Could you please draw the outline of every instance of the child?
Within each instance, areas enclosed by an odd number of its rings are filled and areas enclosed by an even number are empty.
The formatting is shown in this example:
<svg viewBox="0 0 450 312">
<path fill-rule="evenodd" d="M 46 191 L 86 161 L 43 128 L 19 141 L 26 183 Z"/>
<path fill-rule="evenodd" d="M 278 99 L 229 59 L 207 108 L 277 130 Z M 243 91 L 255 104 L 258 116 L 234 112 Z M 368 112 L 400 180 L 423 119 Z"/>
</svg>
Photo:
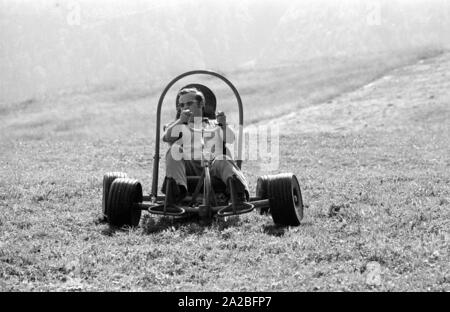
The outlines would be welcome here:
<svg viewBox="0 0 450 312">
<path fill-rule="evenodd" d="M 232 182 L 239 202 L 249 201 L 249 191 L 248 184 L 242 172 L 229 155 L 223 154 L 224 143 L 233 143 L 235 139 L 234 131 L 226 124 L 226 117 L 224 113 L 219 113 L 216 120 L 204 118 L 205 96 L 195 88 L 186 88 L 181 90 L 178 95 L 177 109 L 179 109 L 179 118 L 165 127 L 163 141 L 171 145 L 166 155 L 166 178 L 163 185 L 163 190 L 165 194 L 167 183 L 171 183 L 172 194 L 166 194 L 169 203 L 174 205 L 180 202 L 187 194 L 187 175 L 201 175 L 203 169 L 201 163 L 201 151 L 202 147 L 210 152 L 208 159 L 212 160 L 210 168 L 211 177 L 217 177 L 225 183 L 229 195 L 229 184 Z M 200 132 L 194 129 L 202 129 L 209 135 L 204 135 L 203 147 Z M 212 129 L 212 133 L 207 131 Z"/>
</svg>

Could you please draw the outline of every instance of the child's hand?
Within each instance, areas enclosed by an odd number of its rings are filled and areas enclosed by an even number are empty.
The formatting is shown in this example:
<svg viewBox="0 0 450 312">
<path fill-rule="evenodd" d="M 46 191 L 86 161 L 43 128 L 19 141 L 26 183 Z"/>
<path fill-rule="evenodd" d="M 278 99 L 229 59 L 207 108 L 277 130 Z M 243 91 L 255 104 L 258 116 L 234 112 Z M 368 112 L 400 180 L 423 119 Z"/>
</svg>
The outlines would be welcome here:
<svg viewBox="0 0 450 312">
<path fill-rule="evenodd" d="M 218 124 L 220 124 L 224 126 L 226 125 L 226 116 L 224 112 L 220 111 L 221 112 L 218 112 L 216 116 L 216 121 L 217 119 Z"/>
<path fill-rule="evenodd" d="M 187 123 L 189 120 L 192 114 L 192 112 L 188 109 L 184 110 L 183 110 L 180 115 L 180 119 L 182 123 Z"/>
</svg>

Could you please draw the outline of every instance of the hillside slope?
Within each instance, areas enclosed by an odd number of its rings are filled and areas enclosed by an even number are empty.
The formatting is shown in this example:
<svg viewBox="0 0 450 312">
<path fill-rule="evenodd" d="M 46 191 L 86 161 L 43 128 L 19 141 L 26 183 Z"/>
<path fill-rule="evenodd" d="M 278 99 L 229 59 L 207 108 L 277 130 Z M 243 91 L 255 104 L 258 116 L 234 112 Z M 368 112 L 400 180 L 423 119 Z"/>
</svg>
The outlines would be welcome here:
<svg viewBox="0 0 450 312">
<path fill-rule="evenodd" d="M 337 132 L 342 133 L 363 130 L 379 130 L 394 131 L 400 128 L 421 128 L 425 126 L 433 128 L 442 127 L 443 134 L 449 134 L 450 123 L 446 123 L 450 118 L 449 112 L 450 108 L 449 102 L 450 96 L 450 54 L 447 53 L 431 59 L 418 61 L 418 63 L 395 69 L 380 79 L 366 85 L 356 91 L 337 96 L 327 103 L 304 108 L 271 121 L 271 123 L 284 124 L 287 132 L 301 133 L 306 132 Z"/>
<path fill-rule="evenodd" d="M 89 123 L 79 123 L 87 135 L 79 139 L 68 137 L 30 137 L 37 128 L 28 123 L 11 138 L 2 135 L 2 151 L 0 158 L 0 291 L 43 291 L 59 290 L 204 291 L 361 291 L 368 290 L 391 291 L 450 291 L 449 249 L 450 193 L 449 126 L 450 122 L 449 89 L 450 57 L 449 53 L 395 70 L 361 89 L 340 96 L 329 102 L 298 109 L 295 113 L 272 121 L 284 129 L 280 139 L 280 167 L 274 172 L 294 172 L 299 178 L 306 209 L 301 227 L 277 228 L 270 217 L 253 213 L 214 222 L 213 226 L 203 227 L 194 222 L 181 222 L 144 216 L 139 228 L 130 230 L 113 229 L 100 222 L 102 175 L 108 171 L 124 171 L 143 182 L 145 192 L 149 190 L 153 154 L 148 140 L 131 135 L 105 139 L 96 137 Z M 243 165 L 253 193 L 257 176 L 269 172 L 257 160 Z M 66 117 L 67 111 L 54 108 L 52 116 Z M 8 111 L 18 121 L 21 112 Z M 124 120 L 123 115 L 117 115 L 116 123 Z M 96 107 L 95 111 L 100 117 L 103 112 Z M 130 124 L 135 120 L 124 118 Z"/>
</svg>

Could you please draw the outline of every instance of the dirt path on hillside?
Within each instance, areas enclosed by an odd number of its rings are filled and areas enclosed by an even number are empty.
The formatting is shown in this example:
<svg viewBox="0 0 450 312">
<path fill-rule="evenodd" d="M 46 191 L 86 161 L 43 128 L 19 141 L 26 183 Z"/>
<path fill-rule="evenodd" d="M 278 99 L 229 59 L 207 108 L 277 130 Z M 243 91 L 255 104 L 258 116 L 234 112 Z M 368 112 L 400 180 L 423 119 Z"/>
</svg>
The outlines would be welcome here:
<svg viewBox="0 0 450 312">
<path fill-rule="evenodd" d="M 450 114 L 450 52 L 434 58 L 422 60 L 417 63 L 393 70 L 387 75 L 355 91 L 341 95 L 328 102 L 305 108 L 279 118 L 271 120 L 268 124 L 274 124 L 283 125 L 283 130 L 286 134 L 316 132 L 337 132 L 341 133 L 359 131 L 366 129 L 381 129 L 391 131 L 396 129 L 425 123 L 431 126 L 435 124 L 447 124 L 445 128 L 449 134 Z"/>
</svg>

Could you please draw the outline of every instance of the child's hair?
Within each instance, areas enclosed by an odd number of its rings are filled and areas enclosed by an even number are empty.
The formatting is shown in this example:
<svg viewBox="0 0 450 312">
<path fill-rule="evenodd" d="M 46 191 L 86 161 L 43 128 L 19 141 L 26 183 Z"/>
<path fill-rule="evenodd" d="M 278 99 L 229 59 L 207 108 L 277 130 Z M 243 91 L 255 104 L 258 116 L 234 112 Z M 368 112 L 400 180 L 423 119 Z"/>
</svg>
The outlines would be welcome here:
<svg viewBox="0 0 450 312">
<path fill-rule="evenodd" d="M 176 109 L 177 111 L 176 118 L 177 120 L 180 116 L 181 112 L 181 108 L 179 105 L 179 98 L 183 95 L 192 93 L 195 94 L 195 98 L 198 102 L 203 103 L 203 107 L 205 104 L 205 98 L 202 92 L 195 88 L 183 88 L 178 92 L 177 97 Z"/>
</svg>

